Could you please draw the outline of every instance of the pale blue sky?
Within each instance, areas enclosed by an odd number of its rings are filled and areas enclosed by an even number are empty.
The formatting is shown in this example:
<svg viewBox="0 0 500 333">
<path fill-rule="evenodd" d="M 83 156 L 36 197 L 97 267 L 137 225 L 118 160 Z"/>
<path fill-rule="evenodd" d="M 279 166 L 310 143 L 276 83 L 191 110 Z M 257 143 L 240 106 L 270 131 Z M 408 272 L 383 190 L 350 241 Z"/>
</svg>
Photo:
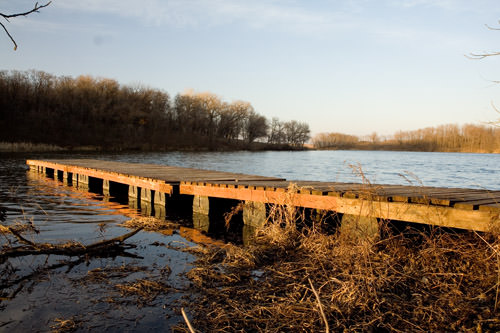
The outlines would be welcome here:
<svg viewBox="0 0 500 333">
<path fill-rule="evenodd" d="M 113 78 L 124 84 L 142 84 L 167 91 L 171 96 L 190 88 L 199 91 L 212 91 L 228 101 L 243 100 L 251 102 L 256 111 L 268 117 L 276 116 L 283 120 L 295 119 L 309 123 L 313 133 L 332 131 L 361 135 L 375 131 L 381 134 L 391 134 L 398 130 L 409 130 L 449 123 L 477 123 L 499 118 L 491 106 L 492 101 L 500 104 L 499 87 L 489 80 L 500 80 L 500 57 L 481 60 L 468 60 L 464 55 L 475 52 L 500 50 L 500 31 L 488 30 L 484 25 L 498 26 L 500 7 L 498 0 L 312 0 L 308 1 L 288 0 L 54 0 L 50 6 L 39 13 L 25 18 L 12 19 L 7 26 L 20 46 L 16 52 L 5 34 L 0 34 L 0 69 L 36 69 L 59 75 L 77 76 L 81 74 Z M 0 11 L 6 12 L 31 8 L 36 1 L 20 0 L 0 0 Z"/>
</svg>

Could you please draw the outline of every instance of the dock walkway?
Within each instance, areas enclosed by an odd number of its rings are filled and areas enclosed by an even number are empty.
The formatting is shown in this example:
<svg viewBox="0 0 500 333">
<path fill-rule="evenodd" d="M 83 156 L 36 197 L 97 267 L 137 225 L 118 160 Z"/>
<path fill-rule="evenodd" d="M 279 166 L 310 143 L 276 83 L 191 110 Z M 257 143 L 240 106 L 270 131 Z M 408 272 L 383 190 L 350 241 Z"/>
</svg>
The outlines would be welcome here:
<svg viewBox="0 0 500 333">
<path fill-rule="evenodd" d="M 130 198 L 168 207 L 168 201 L 180 197 L 192 201 L 193 213 L 209 215 L 212 198 L 220 198 L 243 202 L 245 222 L 256 226 L 264 223 L 266 216 L 266 204 L 290 205 L 324 211 L 332 211 L 345 216 L 356 217 L 366 223 L 367 219 L 373 221 L 377 219 L 411 222 L 480 231 L 491 231 L 498 228 L 500 223 L 500 191 L 473 189 L 394 185 L 301 181 L 288 180 L 280 178 L 150 164 L 144 164 L 85 159 L 60 159 L 58 160 L 28 160 L 27 164 L 32 171 L 42 172 L 78 186 L 102 186 L 103 193 L 113 195 L 113 191 L 126 190 Z"/>
</svg>

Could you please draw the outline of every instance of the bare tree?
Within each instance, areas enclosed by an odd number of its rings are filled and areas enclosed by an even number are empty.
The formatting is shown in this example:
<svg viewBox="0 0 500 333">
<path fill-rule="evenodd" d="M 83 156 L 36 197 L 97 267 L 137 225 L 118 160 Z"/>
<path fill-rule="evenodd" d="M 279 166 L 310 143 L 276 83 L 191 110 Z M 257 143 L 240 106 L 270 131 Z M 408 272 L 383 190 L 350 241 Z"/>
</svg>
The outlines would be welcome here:
<svg viewBox="0 0 500 333">
<path fill-rule="evenodd" d="M 500 56 L 500 51 L 490 51 L 492 52 L 471 53 L 467 56 L 468 58 L 473 59 L 483 59 L 488 57 L 499 56 Z M 495 121 L 488 122 L 491 126 L 492 125 L 500 127 L 500 118 Z M 486 27 L 490 30 L 500 30 L 500 20 L 496 23 L 498 23 L 499 27 L 492 27 L 486 24 Z M 492 103 L 493 108 L 496 112 L 500 113 L 500 110 Z M 491 81 L 495 83 L 500 85 L 500 81 L 496 80 Z"/>
<path fill-rule="evenodd" d="M 40 5 L 36 2 L 33 8 L 30 10 L 22 12 L 10 14 L 5 14 L 7 13 L 0 12 L 0 16 L 8 22 L 10 23 L 9 19 L 22 16 L 27 16 L 33 13 L 38 13 L 40 9 L 44 8 L 50 5 L 51 1 L 47 2 L 47 3 Z M 15 40 L 8 30 L 4 23 L 0 21 L 0 25 L 3 29 L 14 45 L 14 50 L 17 50 L 18 45 L 17 44 Z"/>
</svg>

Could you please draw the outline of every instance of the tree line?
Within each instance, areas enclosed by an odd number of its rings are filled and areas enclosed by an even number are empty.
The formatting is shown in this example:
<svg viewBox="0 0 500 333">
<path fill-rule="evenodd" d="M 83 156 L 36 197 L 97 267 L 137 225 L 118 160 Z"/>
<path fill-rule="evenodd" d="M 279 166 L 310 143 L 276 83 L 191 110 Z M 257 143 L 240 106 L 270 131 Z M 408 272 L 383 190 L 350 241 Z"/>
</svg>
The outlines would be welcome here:
<svg viewBox="0 0 500 333">
<path fill-rule="evenodd" d="M 425 151 L 460 152 L 471 152 L 500 153 L 500 127 L 487 125 L 467 124 L 461 126 L 454 124 L 448 124 L 435 127 L 431 127 L 410 131 L 399 131 L 387 137 L 380 136 L 375 132 L 366 136 L 357 136 L 338 133 L 321 133 L 315 136 L 312 140 L 315 147 L 321 149 L 373 149 L 396 150 Z"/>
<path fill-rule="evenodd" d="M 309 138 L 310 132 L 308 124 L 295 121 L 281 121 L 276 118 L 269 120 L 255 111 L 250 102 L 240 101 L 227 102 L 213 93 L 197 93 L 190 91 L 177 95 L 172 99 L 167 92 L 143 86 L 120 85 L 116 80 L 88 76 L 70 77 L 59 77 L 40 71 L 0 71 L 0 142 L 27 142 L 53 144 L 63 146 L 94 146 L 106 149 L 184 149 L 188 148 L 233 149 L 255 147 L 257 142 L 266 148 L 278 148 L 301 147 Z"/>
</svg>

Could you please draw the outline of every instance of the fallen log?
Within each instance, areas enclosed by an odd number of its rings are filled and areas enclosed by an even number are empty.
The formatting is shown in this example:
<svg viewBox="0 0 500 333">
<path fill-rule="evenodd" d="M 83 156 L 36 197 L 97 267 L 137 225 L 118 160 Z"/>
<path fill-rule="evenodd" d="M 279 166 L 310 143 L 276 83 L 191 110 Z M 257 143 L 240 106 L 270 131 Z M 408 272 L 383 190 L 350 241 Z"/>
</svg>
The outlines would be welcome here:
<svg viewBox="0 0 500 333">
<path fill-rule="evenodd" d="M 72 242 L 61 244 L 39 243 L 33 242 L 25 238 L 13 228 L 2 226 L 1 231 L 5 233 L 8 230 L 19 242 L 25 244 L 19 246 L 9 247 L 0 251 L 0 261 L 3 261 L 8 258 L 32 255 L 51 255 L 78 256 L 95 254 L 107 249 L 118 246 L 123 246 L 123 242 L 127 239 L 133 236 L 143 229 L 142 227 L 136 229 L 126 234 L 110 239 L 100 241 L 89 245 L 85 245 L 80 243 Z"/>
</svg>

